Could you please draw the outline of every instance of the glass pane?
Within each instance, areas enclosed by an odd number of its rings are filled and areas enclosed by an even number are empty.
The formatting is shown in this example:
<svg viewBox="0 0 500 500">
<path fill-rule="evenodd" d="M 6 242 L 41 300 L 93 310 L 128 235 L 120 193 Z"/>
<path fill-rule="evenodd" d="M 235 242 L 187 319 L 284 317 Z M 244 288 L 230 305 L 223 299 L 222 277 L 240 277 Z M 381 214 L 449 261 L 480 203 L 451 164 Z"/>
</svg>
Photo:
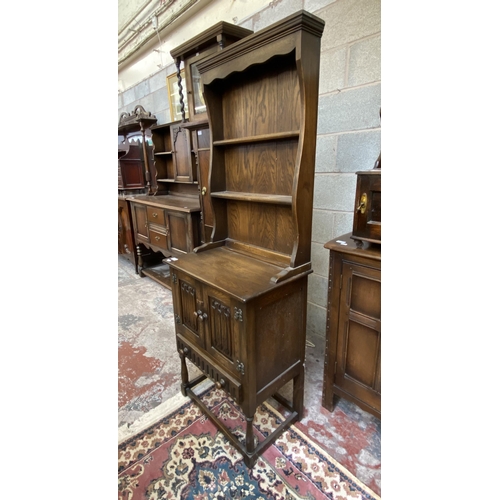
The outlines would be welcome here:
<svg viewBox="0 0 500 500">
<path fill-rule="evenodd" d="M 195 113 L 202 113 L 206 112 L 206 107 L 203 95 L 203 91 L 200 74 L 195 64 L 192 64 L 191 67 L 192 83 L 193 89 Z"/>
</svg>

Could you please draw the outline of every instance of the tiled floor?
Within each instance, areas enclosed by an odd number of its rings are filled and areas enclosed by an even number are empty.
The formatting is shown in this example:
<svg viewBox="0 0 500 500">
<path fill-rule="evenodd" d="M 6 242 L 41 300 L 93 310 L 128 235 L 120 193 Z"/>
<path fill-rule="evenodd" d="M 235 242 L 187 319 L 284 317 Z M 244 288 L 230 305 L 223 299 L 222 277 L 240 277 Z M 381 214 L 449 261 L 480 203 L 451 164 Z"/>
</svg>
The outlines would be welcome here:
<svg viewBox="0 0 500 500">
<path fill-rule="evenodd" d="M 180 392 L 180 363 L 175 346 L 172 299 L 170 291 L 149 278 L 140 278 L 129 261 L 119 255 L 118 268 L 119 306 L 119 375 L 118 427 L 131 425 L 149 411 L 176 395 Z M 379 495 L 381 491 L 381 429 L 380 420 L 342 398 L 331 413 L 321 406 L 325 338 L 308 332 L 308 343 L 306 351 L 305 412 L 303 419 L 295 425 L 305 432 L 334 458 Z M 195 367 L 190 366 L 190 375 L 199 373 Z"/>
</svg>

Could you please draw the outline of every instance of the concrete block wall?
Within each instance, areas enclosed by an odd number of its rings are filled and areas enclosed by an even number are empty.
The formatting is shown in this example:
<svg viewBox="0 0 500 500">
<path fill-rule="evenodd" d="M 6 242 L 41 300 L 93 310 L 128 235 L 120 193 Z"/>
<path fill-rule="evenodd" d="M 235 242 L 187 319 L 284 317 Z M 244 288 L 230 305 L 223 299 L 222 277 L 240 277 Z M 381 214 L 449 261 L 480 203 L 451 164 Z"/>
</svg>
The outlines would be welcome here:
<svg viewBox="0 0 500 500">
<path fill-rule="evenodd" d="M 258 31 L 301 9 L 311 12 L 324 20 L 326 24 L 321 43 L 321 66 L 320 73 L 315 188 L 313 211 L 312 250 L 312 264 L 314 272 L 309 279 L 307 327 L 309 331 L 325 337 L 328 282 L 328 252 L 324 247 L 325 243 L 352 230 L 356 177 L 356 171 L 372 169 L 381 149 L 381 132 L 379 112 L 381 105 L 381 0 L 273 0 L 262 10 L 247 19 L 242 19 L 238 24 L 243 27 Z M 147 79 L 119 94 L 118 117 L 123 111 L 130 112 L 138 104 L 155 114 L 159 124 L 170 122 L 170 113 L 165 78 L 177 70 L 173 63 Z"/>
</svg>

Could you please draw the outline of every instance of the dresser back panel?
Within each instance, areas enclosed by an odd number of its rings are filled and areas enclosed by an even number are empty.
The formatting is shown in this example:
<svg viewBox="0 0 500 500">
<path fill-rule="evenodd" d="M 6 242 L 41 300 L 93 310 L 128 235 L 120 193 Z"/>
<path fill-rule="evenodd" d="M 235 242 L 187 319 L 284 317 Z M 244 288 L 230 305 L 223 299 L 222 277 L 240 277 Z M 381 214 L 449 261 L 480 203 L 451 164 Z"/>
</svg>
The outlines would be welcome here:
<svg viewBox="0 0 500 500">
<path fill-rule="evenodd" d="M 226 190 L 231 191 L 241 191 L 253 193 L 274 194 L 291 196 L 297 151 L 297 140 L 283 140 L 236 146 L 226 148 L 224 162 L 226 166 L 225 170 L 226 178 Z"/>
<path fill-rule="evenodd" d="M 293 130 L 299 130 L 301 126 L 301 106 L 296 104 L 300 102 L 299 85 L 294 52 L 290 54 L 274 58 L 262 65 L 252 67 L 241 73 L 237 73 L 229 77 L 224 83 L 225 90 L 222 94 L 222 109 L 224 128 L 223 132 L 224 138 L 229 139 L 273 133 L 286 132 Z"/>
<path fill-rule="evenodd" d="M 281 253 L 286 254 L 291 254 L 293 247 L 294 231 L 291 207 L 273 205 L 262 203 L 252 203 L 241 201 L 229 201 L 227 204 L 228 230 L 228 237 L 233 240 Z"/>
</svg>

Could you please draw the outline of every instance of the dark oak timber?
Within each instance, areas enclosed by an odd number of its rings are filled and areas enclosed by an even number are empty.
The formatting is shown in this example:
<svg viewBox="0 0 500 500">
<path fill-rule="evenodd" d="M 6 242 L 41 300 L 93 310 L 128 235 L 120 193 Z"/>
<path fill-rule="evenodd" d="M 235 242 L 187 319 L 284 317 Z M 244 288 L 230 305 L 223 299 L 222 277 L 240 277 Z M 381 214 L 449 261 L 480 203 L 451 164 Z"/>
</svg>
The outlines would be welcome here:
<svg viewBox="0 0 500 500">
<path fill-rule="evenodd" d="M 151 186 L 151 167 L 152 159 L 150 139 L 150 127 L 156 123 L 156 117 L 139 105 L 131 113 L 122 113 L 119 119 L 118 131 L 118 252 L 134 264 L 136 273 L 138 272 L 138 257 L 136 249 L 131 212 L 127 197 L 132 194 L 142 194 L 150 192 Z"/>
<path fill-rule="evenodd" d="M 243 455 L 247 466 L 252 467 L 259 456 L 289 426 L 303 415 L 304 372 L 308 276 L 311 272 L 311 234 L 319 76 L 320 40 L 325 25 L 322 20 L 303 10 L 261 31 L 250 35 L 197 62 L 197 70 L 201 76 L 211 141 L 204 148 L 198 143 L 198 154 L 206 152 L 209 166 L 208 175 L 199 177 L 211 209 L 210 234 L 200 246 L 170 263 L 177 345 L 181 360 L 182 392 L 192 398 Z M 247 425 L 244 443 L 240 443 L 193 392 L 198 381 L 189 381 L 186 360 L 196 365 L 210 380 L 237 402 L 245 415 Z M 252 425 L 257 407 L 272 396 L 286 407 L 289 413 L 276 431 L 257 444 Z M 277 393 L 288 381 L 293 381 L 293 397 L 290 403 Z M 186 129 L 193 131 L 197 128 L 187 125 Z"/>
<path fill-rule="evenodd" d="M 351 232 L 325 244 L 330 253 L 329 283 L 328 294 L 325 362 L 322 405 L 330 411 L 334 408 L 336 398 L 343 397 L 355 403 L 361 408 L 380 418 L 381 412 L 381 245 L 366 243 L 359 244 L 351 239 Z M 342 245 L 339 241 L 343 241 L 347 245 Z"/>
</svg>

